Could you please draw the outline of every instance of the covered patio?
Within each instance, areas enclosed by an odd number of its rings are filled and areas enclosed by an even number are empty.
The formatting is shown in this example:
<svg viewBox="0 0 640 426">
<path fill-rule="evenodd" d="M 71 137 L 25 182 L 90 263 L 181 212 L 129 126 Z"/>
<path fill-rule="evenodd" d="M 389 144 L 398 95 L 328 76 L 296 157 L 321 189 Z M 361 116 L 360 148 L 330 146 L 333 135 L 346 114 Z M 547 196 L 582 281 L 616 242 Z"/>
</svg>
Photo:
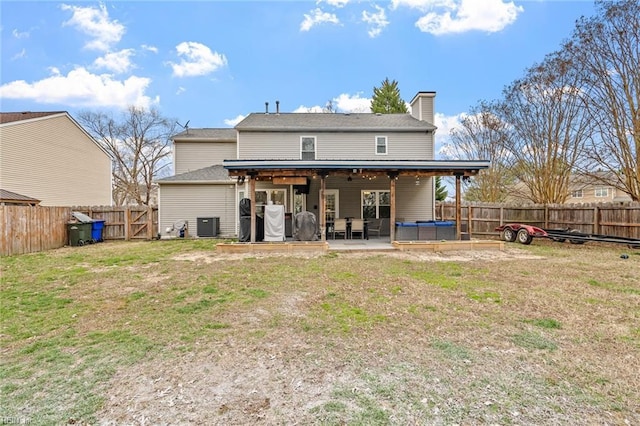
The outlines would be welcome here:
<svg viewBox="0 0 640 426">
<path fill-rule="evenodd" d="M 251 201 L 251 243 L 256 243 L 256 182 L 268 180 L 280 184 L 302 185 L 310 179 L 319 179 L 318 210 L 320 241 L 326 241 L 327 230 L 326 209 L 326 181 L 329 176 L 349 176 L 388 179 L 388 186 L 390 194 L 390 233 L 389 242 L 393 243 L 396 239 L 395 231 L 396 213 L 396 181 L 401 177 L 406 176 L 418 179 L 426 177 L 447 176 L 455 176 L 456 221 L 455 219 L 456 240 L 461 240 L 461 181 L 477 175 L 479 171 L 489 167 L 490 161 L 390 160 L 224 160 L 223 165 L 231 177 L 237 177 L 239 182 L 248 182 L 248 197 Z"/>
</svg>

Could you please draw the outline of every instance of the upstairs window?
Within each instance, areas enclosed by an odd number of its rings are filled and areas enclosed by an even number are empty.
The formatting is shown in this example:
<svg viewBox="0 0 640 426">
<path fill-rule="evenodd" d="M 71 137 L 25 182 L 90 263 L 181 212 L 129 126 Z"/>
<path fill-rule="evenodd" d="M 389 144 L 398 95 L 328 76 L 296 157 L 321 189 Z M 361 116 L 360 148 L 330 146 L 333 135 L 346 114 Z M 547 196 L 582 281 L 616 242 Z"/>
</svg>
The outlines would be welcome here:
<svg viewBox="0 0 640 426">
<path fill-rule="evenodd" d="M 598 187 L 596 188 L 595 189 L 595 197 L 608 197 L 609 194 L 608 189 L 607 187 Z"/>
<path fill-rule="evenodd" d="M 571 192 L 571 197 L 574 198 L 583 198 L 583 190 L 581 189 L 577 190 L 575 190 Z"/>
<path fill-rule="evenodd" d="M 376 136 L 375 141 L 375 154 L 378 155 L 386 155 L 387 153 L 387 137 L 385 136 Z"/>
<path fill-rule="evenodd" d="M 301 136 L 301 154 L 300 156 L 301 160 L 316 160 L 316 138 L 312 136 Z"/>
</svg>

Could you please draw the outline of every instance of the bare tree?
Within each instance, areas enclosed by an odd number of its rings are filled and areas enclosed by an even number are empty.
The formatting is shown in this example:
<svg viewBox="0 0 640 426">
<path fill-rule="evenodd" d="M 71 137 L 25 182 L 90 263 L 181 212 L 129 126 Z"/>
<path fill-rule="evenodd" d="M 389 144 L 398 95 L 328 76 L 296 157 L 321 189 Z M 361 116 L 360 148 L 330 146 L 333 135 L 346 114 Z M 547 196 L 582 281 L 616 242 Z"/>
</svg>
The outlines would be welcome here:
<svg viewBox="0 0 640 426">
<path fill-rule="evenodd" d="M 588 152 L 595 165 L 584 169 L 586 173 L 596 179 L 613 176 L 614 182 L 607 182 L 630 195 L 635 202 L 640 199 L 640 4 L 637 0 L 605 1 L 598 0 L 596 3 L 597 15 L 590 18 L 581 18 L 577 23 L 573 36 L 565 45 L 565 50 L 571 55 L 576 67 L 583 69 L 585 73 L 585 93 L 589 96 L 588 112 L 598 129 Z M 609 173 L 594 173 L 602 170 Z"/>
<path fill-rule="evenodd" d="M 444 149 L 446 157 L 455 160 L 475 160 L 479 159 L 492 161 L 489 169 L 483 170 L 476 176 L 465 184 L 465 199 L 469 201 L 498 202 L 504 201 L 507 195 L 507 188 L 512 182 L 507 162 L 506 153 L 503 140 L 506 134 L 505 123 L 496 115 L 497 105 L 483 101 L 470 109 L 469 113 L 461 119 L 460 126 L 452 129 L 450 133 L 451 141 Z"/>
<path fill-rule="evenodd" d="M 535 203 L 563 203 L 568 198 L 570 178 L 576 167 L 584 157 L 584 149 L 587 138 L 591 135 L 591 121 L 586 111 L 586 99 L 580 87 L 583 76 L 579 68 L 574 66 L 570 59 L 560 51 L 546 56 L 544 61 L 527 70 L 525 77 L 514 82 L 504 90 L 504 101 L 501 108 L 501 117 L 508 125 L 508 136 L 504 140 L 504 147 L 508 150 L 512 173 L 524 189 L 521 196 Z"/>
<path fill-rule="evenodd" d="M 111 156 L 113 161 L 113 192 L 114 202 L 118 205 L 131 203 L 147 205 L 151 202 L 153 180 L 168 173 L 170 168 L 171 142 L 170 138 L 176 131 L 175 121 L 161 116 L 157 109 L 147 109 L 130 106 L 118 121 L 104 113 L 86 111 L 79 114 L 78 119 L 83 126 Z"/>
</svg>

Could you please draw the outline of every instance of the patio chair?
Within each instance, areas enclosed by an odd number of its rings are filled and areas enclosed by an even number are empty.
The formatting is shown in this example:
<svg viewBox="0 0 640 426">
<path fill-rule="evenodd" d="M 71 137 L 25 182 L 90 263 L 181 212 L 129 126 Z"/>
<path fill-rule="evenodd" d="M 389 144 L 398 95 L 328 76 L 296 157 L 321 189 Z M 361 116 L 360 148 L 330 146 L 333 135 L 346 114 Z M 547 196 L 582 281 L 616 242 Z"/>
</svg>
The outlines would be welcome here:
<svg viewBox="0 0 640 426">
<path fill-rule="evenodd" d="M 347 223 L 346 219 L 342 218 L 343 219 L 336 219 L 334 220 L 333 229 L 332 235 L 334 240 L 335 240 L 336 233 L 340 234 L 340 233 L 344 234 L 344 239 L 348 238 L 347 237 Z"/>
<path fill-rule="evenodd" d="M 360 233 L 361 235 L 361 239 L 364 239 L 364 220 L 362 219 L 352 219 L 351 224 L 351 236 L 353 239 L 353 234 L 356 233 Z"/>
<path fill-rule="evenodd" d="M 374 232 L 379 238 L 381 234 L 381 231 L 383 228 L 385 220 L 384 218 L 379 218 L 381 219 L 372 219 L 368 226 L 368 235 L 371 236 Z"/>
</svg>

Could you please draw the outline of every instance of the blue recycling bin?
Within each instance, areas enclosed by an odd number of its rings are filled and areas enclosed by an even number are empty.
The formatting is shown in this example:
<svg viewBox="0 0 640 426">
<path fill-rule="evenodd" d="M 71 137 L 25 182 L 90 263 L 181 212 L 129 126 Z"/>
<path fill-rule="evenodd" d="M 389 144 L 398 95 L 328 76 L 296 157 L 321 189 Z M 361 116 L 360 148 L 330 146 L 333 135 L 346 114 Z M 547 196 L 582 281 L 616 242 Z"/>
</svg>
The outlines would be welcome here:
<svg viewBox="0 0 640 426">
<path fill-rule="evenodd" d="M 94 219 L 91 223 L 92 227 L 91 232 L 92 239 L 97 242 L 103 242 L 104 240 L 103 236 L 105 220 L 96 220 Z"/>
</svg>

